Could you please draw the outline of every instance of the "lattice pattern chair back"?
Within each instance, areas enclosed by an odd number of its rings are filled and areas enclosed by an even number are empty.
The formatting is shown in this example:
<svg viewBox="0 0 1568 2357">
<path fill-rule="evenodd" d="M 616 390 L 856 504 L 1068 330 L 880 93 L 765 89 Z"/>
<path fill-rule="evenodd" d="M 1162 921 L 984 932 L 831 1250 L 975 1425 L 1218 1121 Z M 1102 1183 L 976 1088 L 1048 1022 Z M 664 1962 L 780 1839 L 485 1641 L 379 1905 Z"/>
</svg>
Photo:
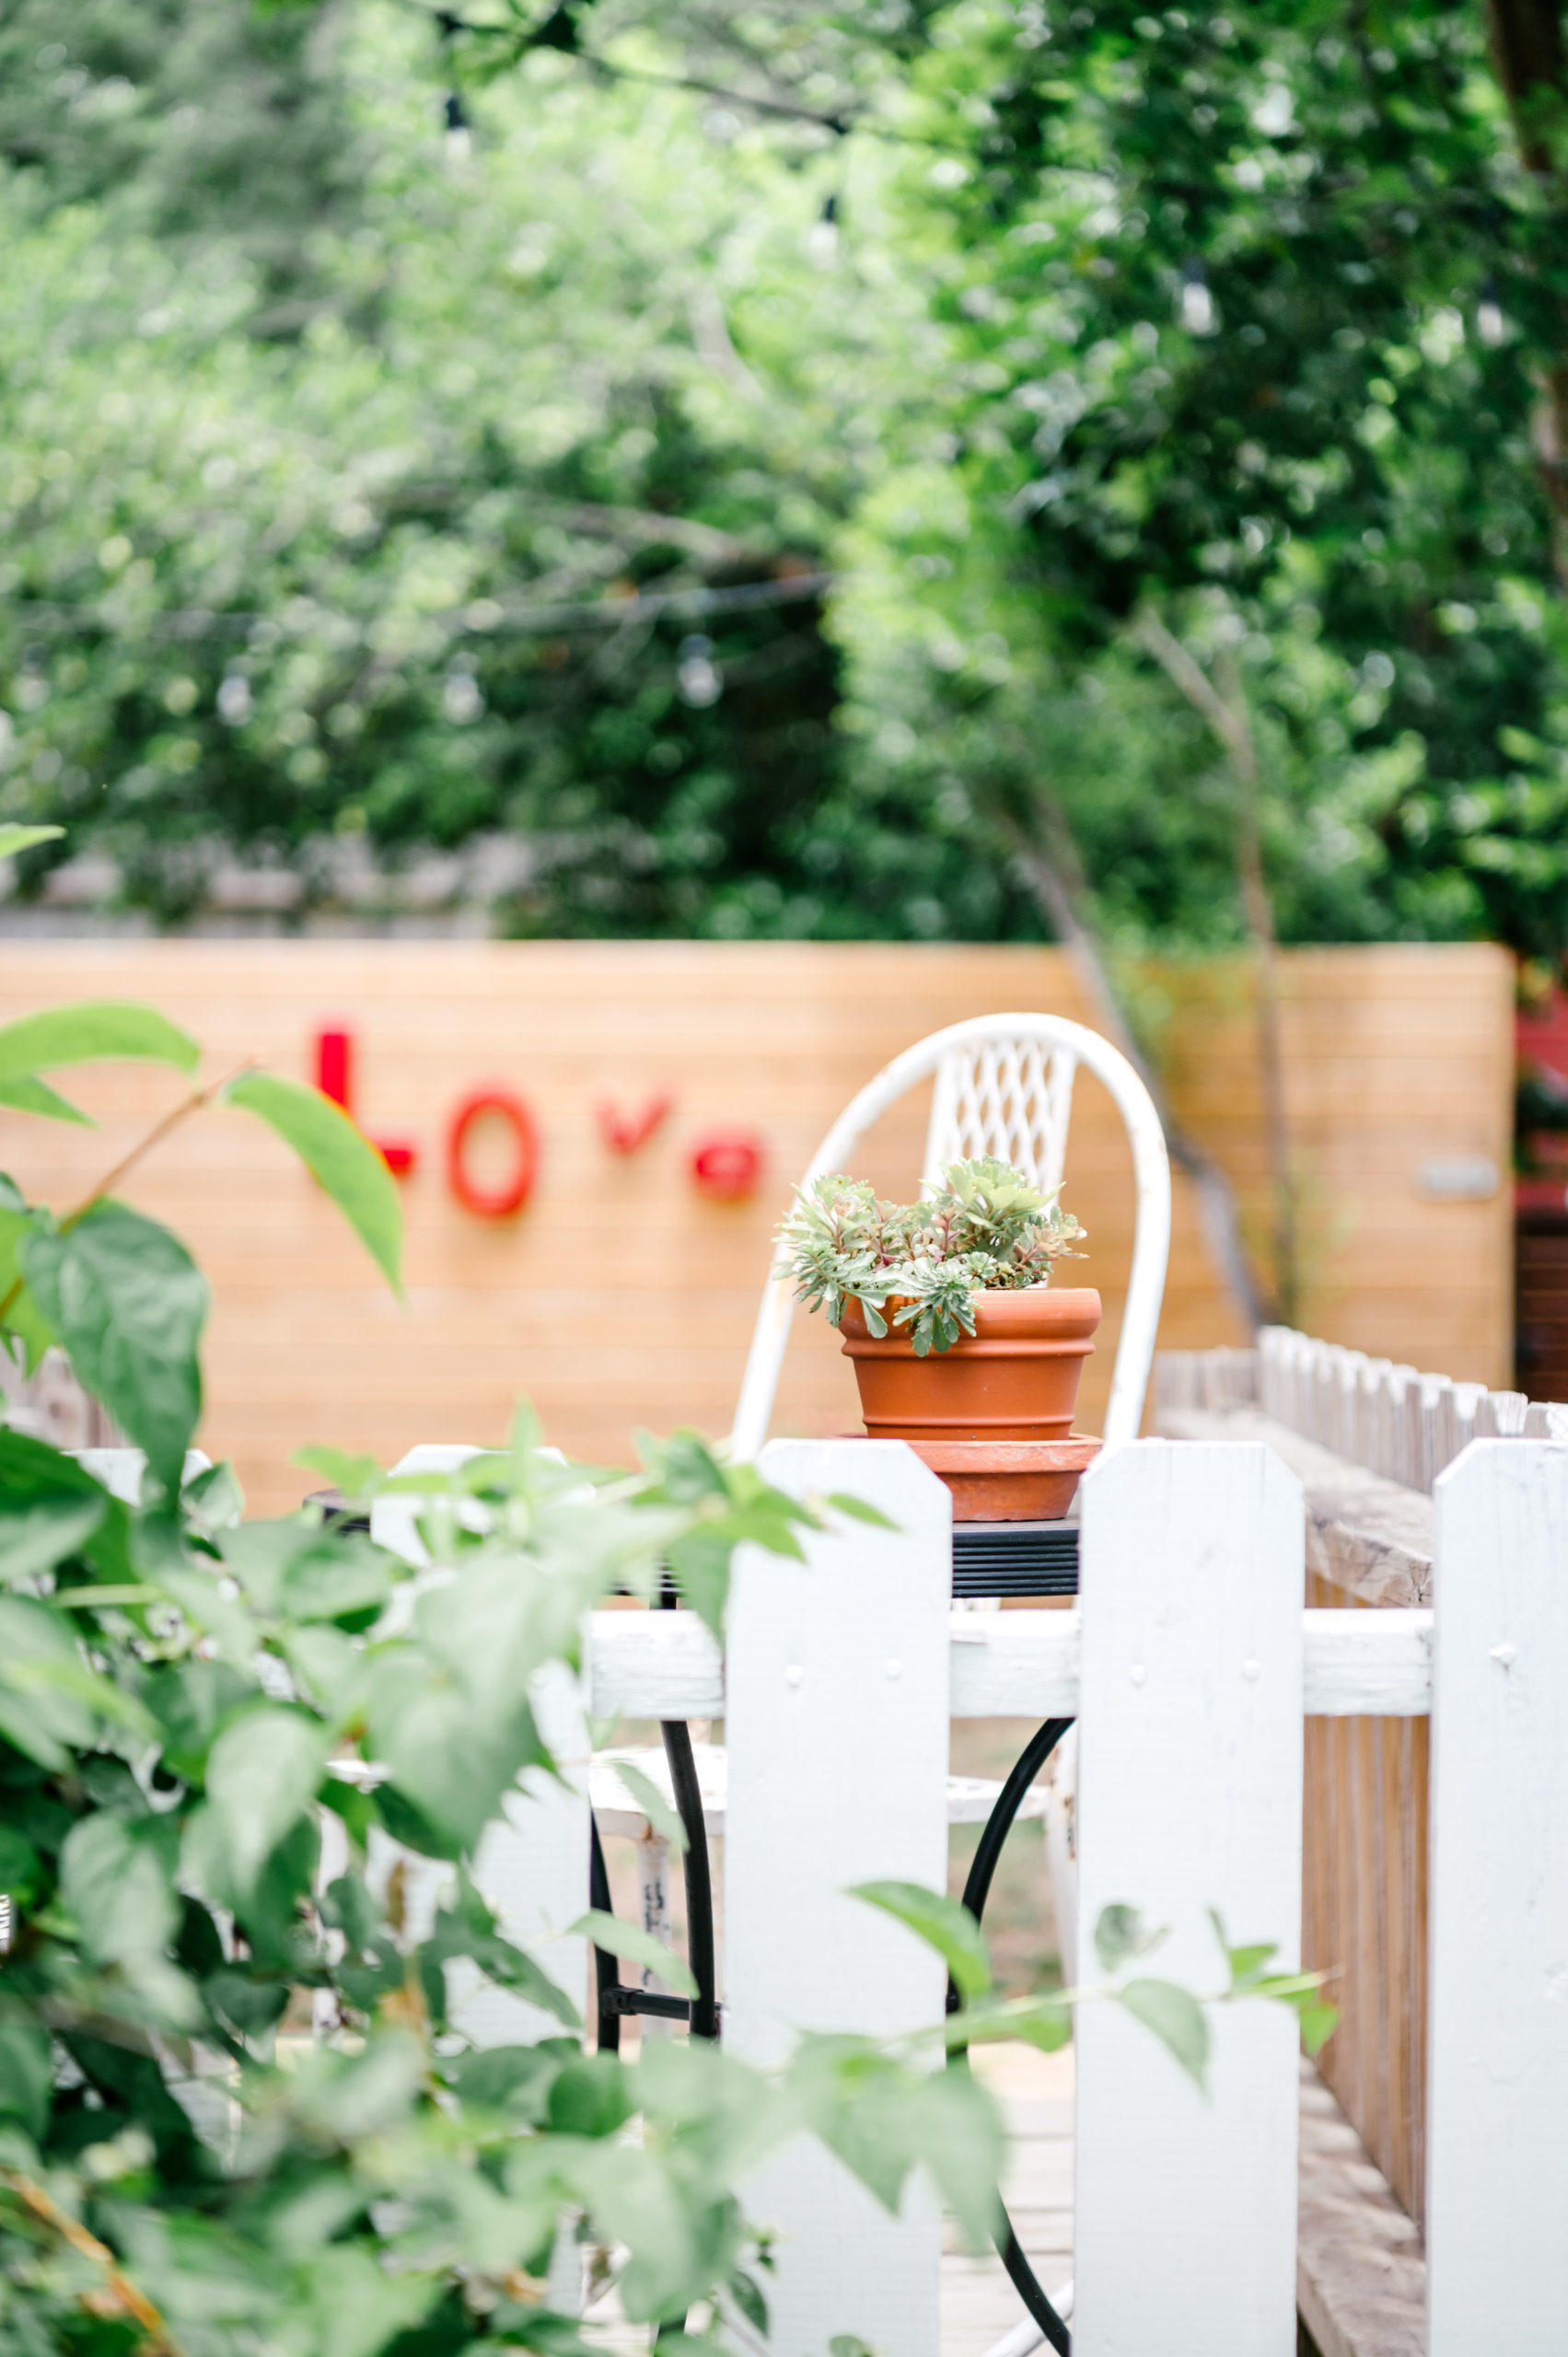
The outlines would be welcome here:
<svg viewBox="0 0 1568 2357">
<path fill-rule="evenodd" d="M 848 1167 L 860 1137 L 908 1089 L 935 1077 L 922 1184 L 934 1186 L 945 1163 L 978 1154 L 996 1154 L 1018 1166 L 1040 1186 L 1051 1190 L 1063 1182 L 1074 1073 L 1081 1064 L 1101 1079 L 1122 1118 L 1132 1154 L 1136 1195 L 1134 1245 L 1104 1433 L 1108 1444 L 1136 1436 L 1142 1419 L 1168 1260 L 1170 1199 L 1168 1162 L 1159 1119 L 1141 1079 L 1127 1060 L 1101 1036 L 1062 1016 L 1016 1012 L 976 1018 L 933 1034 L 894 1059 L 862 1089 L 829 1131 L 800 1183 Z M 732 1453 L 740 1457 L 755 1457 L 766 1439 L 793 1311 L 793 1293 L 778 1252 L 763 1292 L 731 1438 Z"/>
<path fill-rule="evenodd" d="M 989 1039 L 946 1052 L 937 1066 L 922 1179 L 923 1189 L 935 1192 L 944 1168 L 955 1160 L 990 1155 L 1010 1163 L 1048 1193 L 1062 1185 L 1076 1059 L 1064 1045 L 1053 1050 L 1034 1039 Z"/>
</svg>

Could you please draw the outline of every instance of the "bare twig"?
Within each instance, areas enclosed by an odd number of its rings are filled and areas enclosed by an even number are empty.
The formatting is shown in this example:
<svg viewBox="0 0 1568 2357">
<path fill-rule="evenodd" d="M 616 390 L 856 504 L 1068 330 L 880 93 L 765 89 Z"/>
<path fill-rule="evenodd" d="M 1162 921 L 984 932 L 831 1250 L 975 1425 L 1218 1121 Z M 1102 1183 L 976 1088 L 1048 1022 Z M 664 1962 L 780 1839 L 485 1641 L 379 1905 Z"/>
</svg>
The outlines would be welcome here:
<svg viewBox="0 0 1568 2357">
<path fill-rule="evenodd" d="M 258 1059 L 249 1057 L 226 1076 L 193 1093 L 157 1121 L 144 1138 L 92 1188 L 88 1194 L 58 1222 L 58 1233 L 66 1234 L 81 1222 L 98 1202 L 101 1202 L 145 1156 L 194 1112 L 201 1109 L 246 1072 L 255 1068 Z M 24 1288 L 25 1277 L 17 1276 L 0 1301 L 0 1326 L 4 1322 Z"/>
<path fill-rule="evenodd" d="M 20 2203 L 78 2254 L 103 2271 L 106 2290 L 111 2294 L 117 2309 L 133 2317 L 146 2337 L 148 2345 L 167 2357 L 183 2357 L 183 2352 L 158 2309 L 122 2271 L 111 2251 L 54 2200 L 52 2194 L 20 2171 L 6 2169 L 0 2172 L 0 2180 Z"/>
<path fill-rule="evenodd" d="M 990 815 L 1013 851 L 1021 874 L 1072 961 L 1102 1028 L 1138 1072 L 1155 1105 L 1173 1163 L 1195 1184 L 1205 1237 L 1220 1273 L 1250 1334 L 1263 1321 L 1263 1307 L 1241 1233 L 1235 1193 L 1227 1173 L 1175 1120 L 1160 1079 L 1138 1042 L 1118 996 L 1101 945 L 1086 914 L 1087 891 L 1069 822 L 1050 789 L 1037 784 L 1030 793 L 1045 840 L 1028 832 L 1007 812 L 993 805 Z"/>
</svg>

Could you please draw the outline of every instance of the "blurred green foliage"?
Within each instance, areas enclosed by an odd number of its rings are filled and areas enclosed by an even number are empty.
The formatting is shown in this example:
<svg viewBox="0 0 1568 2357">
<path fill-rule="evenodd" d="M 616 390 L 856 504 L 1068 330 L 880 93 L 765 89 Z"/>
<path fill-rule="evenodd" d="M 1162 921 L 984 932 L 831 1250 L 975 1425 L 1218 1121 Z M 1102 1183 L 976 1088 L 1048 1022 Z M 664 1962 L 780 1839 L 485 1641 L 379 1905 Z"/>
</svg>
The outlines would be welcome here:
<svg viewBox="0 0 1568 2357">
<path fill-rule="evenodd" d="M 1481 0 L 1396 6 L 1279 0 L 1223 15 L 1047 0 L 718 11 L 697 0 L 476 0 L 448 16 L 368 0 L 257 12 L 243 0 L 20 0 L 0 34 L 0 697 L 9 716 L 0 817 L 67 824 L 72 855 L 108 858 L 103 891 L 177 923 L 226 896 L 280 911 L 482 902 L 511 932 L 1036 938 L 1049 931 L 1024 862 L 1066 844 L 1087 909 L 1115 944 L 1218 948 L 1241 939 L 1233 784 L 1219 744 L 1137 637 L 1153 610 L 1210 675 L 1234 665 L 1260 751 L 1264 854 L 1284 939 L 1499 936 L 1550 957 L 1568 939 L 1568 627 L 1552 559 L 1550 378 L 1561 344 L 1564 240 L 1549 91 L 1531 101 L 1547 149 L 1527 170 L 1489 57 Z M 65 854 L 42 846 L 19 863 L 30 891 Z"/>
</svg>

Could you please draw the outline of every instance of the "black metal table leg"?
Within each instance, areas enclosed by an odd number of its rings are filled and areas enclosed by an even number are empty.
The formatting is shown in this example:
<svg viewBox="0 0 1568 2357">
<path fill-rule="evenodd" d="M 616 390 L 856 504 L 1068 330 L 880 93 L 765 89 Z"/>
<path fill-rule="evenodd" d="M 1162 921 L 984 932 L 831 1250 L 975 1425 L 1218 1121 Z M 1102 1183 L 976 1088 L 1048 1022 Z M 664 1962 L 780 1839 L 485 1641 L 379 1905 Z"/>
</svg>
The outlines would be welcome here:
<svg viewBox="0 0 1568 2357">
<path fill-rule="evenodd" d="M 716 1971 L 711 1867 L 703 1811 L 689 1727 L 685 1722 L 665 1722 L 660 1725 L 675 1804 L 686 1840 L 683 1865 L 689 1963 L 699 1993 L 691 2003 L 622 1986 L 616 1958 L 596 1947 L 596 1991 L 599 2050 L 619 2051 L 621 2019 L 629 2013 L 687 2021 L 692 2036 L 716 2041 L 720 2033 L 720 2011 L 716 2000 Z M 590 1810 L 590 1904 L 598 1910 L 612 1912 L 602 1841 Z M 679 1597 L 668 1581 L 662 1587 L 657 1608 L 676 1608 Z"/>
<path fill-rule="evenodd" d="M 1073 1724 L 1072 1719 L 1051 1719 L 1044 1723 L 1028 1743 L 1005 1782 L 983 1829 L 962 1894 L 962 1904 L 980 1922 L 1003 1847 L 1026 1794 L 1045 1762 Z M 999 2197 L 1000 2225 L 993 2236 L 1000 2258 L 1024 2305 L 1058 2357 L 1070 2357 L 1071 2334 L 1038 2281 Z M 949 2056 L 949 2067 L 968 2068 L 968 2048 L 955 2047 Z M 958 2012 L 961 2001 L 952 1981 L 948 1982 L 947 2011 Z"/>
<path fill-rule="evenodd" d="M 676 1807 L 687 1840 L 682 1864 L 687 1911 L 688 1961 L 699 1991 L 690 2007 L 691 2035 L 711 2040 L 719 2036 L 711 1869 L 704 1817 L 689 1728 L 685 1722 L 660 1723 Z"/>
</svg>

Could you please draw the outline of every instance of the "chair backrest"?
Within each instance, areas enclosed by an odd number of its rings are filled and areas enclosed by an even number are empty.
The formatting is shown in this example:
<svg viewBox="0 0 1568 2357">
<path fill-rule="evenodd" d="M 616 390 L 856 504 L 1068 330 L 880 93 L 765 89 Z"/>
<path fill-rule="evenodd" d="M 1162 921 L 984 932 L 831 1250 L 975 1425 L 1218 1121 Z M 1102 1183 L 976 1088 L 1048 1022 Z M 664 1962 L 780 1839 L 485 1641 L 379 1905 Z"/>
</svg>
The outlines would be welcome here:
<svg viewBox="0 0 1568 2357">
<path fill-rule="evenodd" d="M 1165 1285 L 1170 1227 L 1170 1175 L 1163 1131 L 1148 1092 L 1127 1058 L 1100 1036 L 1064 1017 L 1016 1012 L 974 1018 L 930 1035 L 892 1060 L 859 1092 L 828 1132 L 801 1183 L 849 1167 L 852 1151 L 865 1130 L 912 1086 L 935 1075 L 921 1185 L 934 1189 L 944 1166 L 958 1158 L 991 1153 L 1009 1161 L 1048 1190 L 1063 1181 L 1074 1071 L 1082 1063 L 1106 1086 L 1122 1119 L 1132 1153 L 1136 1194 L 1135 1241 L 1103 1435 L 1109 1445 L 1136 1436 L 1141 1421 Z M 730 1442 L 735 1457 L 754 1457 L 765 1441 L 792 1318 L 794 1293 L 776 1252 L 759 1312 Z"/>
</svg>

